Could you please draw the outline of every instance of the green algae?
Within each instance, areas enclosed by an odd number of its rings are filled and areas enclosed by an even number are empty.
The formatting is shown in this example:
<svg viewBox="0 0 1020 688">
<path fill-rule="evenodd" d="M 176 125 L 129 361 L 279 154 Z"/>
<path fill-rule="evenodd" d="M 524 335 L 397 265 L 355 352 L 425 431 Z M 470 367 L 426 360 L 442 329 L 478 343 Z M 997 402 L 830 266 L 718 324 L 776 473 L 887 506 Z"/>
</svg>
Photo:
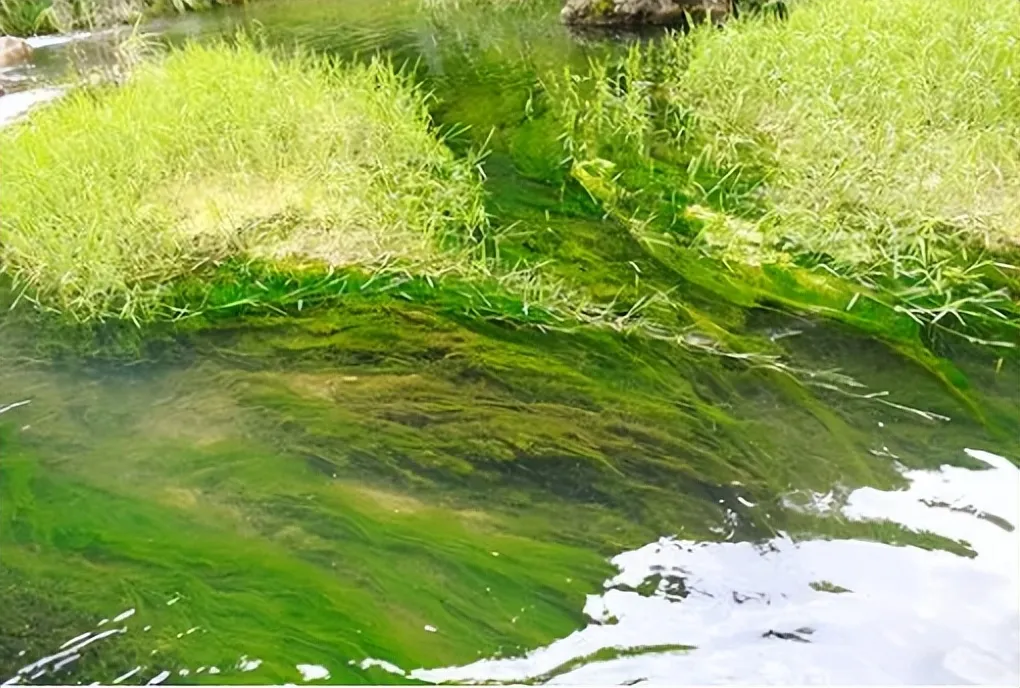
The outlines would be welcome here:
<svg viewBox="0 0 1020 688">
<path fill-rule="evenodd" d="M 21 665 L 12 652 L 60 643 L 126 607 L 139 608 L 136 623 L 71 676 L 109 677 L 137 665 L 192 670 L 201 665 L 236 667 L 217 681 L 294 681 L 294 661 L 321 663 L 343 682 L 398 680 L 377 668 L 357 668 L 369 656 L 407 668 L 450 664 L 532 648 L 581 626 L 582 599 L 609 574 L 606 557 L 667 533 L 711 541 L 730 510 L 737 514 L 736 537 L 758 539 L 785 531 L 799 537 L 853 537 L 966 551 L 957 544 L 887 524 L 854 524 L 790 510 L 778 497 L 794 492 L 902 484 L 888 456 L 870 452 L 883 447 L 912 467 L 961 462 L 959 446 L 994 446 L 994 440 L 927 373 L 873 340 L 825 324 L 764 311 L 747 313 L 744 336 L 813 369 L 828 370 L 835 362 L 863 384 L 895 382 L 893 400 L 954 418 L 950 424 L 808 384 L 787 373 L 637 335 L 583 326 L 540 328 L 534 320 L 484 317 L 465 308 L 461 287 L 420 282 L 409 298 L 357 288 L 285 313 L 255 308 L 180 324 L 175 331 L 133 340 L 133 347 L 93 357 L 67 351 L 40 359 L 30 329 L 8 322 L 2 387 L 30 397 L 33 403 L 5 414 L 1 481 L 5 572 L 27 607 L 62 601 L 52 623 L 32 625 L 3 658 L 6 671 Z M 250 674 L 236 668 L 241 654 L 264 661 Z M 175 636 L 197 626 L 208 631 L 200 639 Z M 793 327 L 805 332 L 772 341 L 770 335 Z M 1011 396 L 1003 386 L 1000 409 L 1008 413 Z M 96 580 L 121 580 L 116 589 L 96 585 Z M 138 633 L 143 620 L 155 635 Z"/>
<path fill-rule="evenodd" d="M 471 659 L 477 653 L 534 644 L 576 628 L 583 590 L 606 573 L 601 559 L 581 550 L 500 534 L 498 524 L 475 526 L 459 513 L 347 484 L 322 484 L 313 470 L 295 471 L 295 461 L 257 454 L 253 447 L 210 447 L 201 453 L 164 445 L 145 457 L 141 468 L 151 479 L 141 484 L 121 460 L 117 477 L 78 476 L 60 479 L 50 475 L 52 461 L 34 460 L 6 439 L 3 478 L 5 511 L 4 566 L 34 580 L 50 580 L 56 573 L 72 604 L 109 617 L 128 604 L 139 611 L 115 658 L 125 669 L 136 663 L 186 667 L 231 663 L 240 652 L 263 660 L 259 681 L 288 681 L 296 656 L 329 664 L 338 680 L 364 680 L 361 669 L 345 669 L 347 658 L 382 657 L 403 666 L 433 665 Z M 153 461 L 176 479 L 170 486 L 153 476 Z M 175 639 L 176 634 L 201 626 L 201 640 Z M 89 591 L 97 579 L 118 581 L 97 595 Z M 250 486 L 275 486 L 268 494 L 250 493 Z M 155 660 L 141 656 L 150 647 L 160 652 Z M 143 622 L 155 628 L 143 636 L 136 627 Z M 8 671 L 17 665 L 12 653 L 3 662 Z M 60 628 L 70 639 L 81 628 Z M 85 456 L 95 471 L 102 462 Z M 423 629 L 429 624 L 441 630 L 433 635 Z"/>
<path fill-rule="evenodd" d="M 962 550 L 956 544 L 891 525 L 846 523 L 789 510 L 775 499 L 790 492 L 862 485 L 896 486 L 900 479 L 887 460 L 866 450 L 883 445 L 922 465 L 937 465 L 984 432 L 976 425 L 933 426 L 923 419 L 818 398 L 788 377 L 724 366 L 719 358 L 615 333 L 539 331 L 444 313 L 404 300 L 347 297 L 340 308 L 308 314 L 225 321 L 184 336 L 169 366 L 153 351 L 130 369 L 100 359 L 76 365 L 37 362 L 4 370 L 4 387 L 31 393 L 32 403 L 4 420 L 2 480 L 4 575 L 18 591 L 19 608 L 61 602 L 60 612 L 16 635 L 3 659 L 7 671 L 19 666 L 14 652 L 64 641 L 127 607 L 139 609 L 126 634 L 100 649 L 100 663 L 83 663 L 72 676 L 109 676 L 137 665 L 192 670 L 201 665 L 234 666 L 241 654 L 264 661 L 252 674 L 233 669 L 217 681 L 293 681 L 295 661 L 322 663 L 342 682 L 397 680 L 395 675 L 346 665 L 373 656 L 407 668 L 448 664 L 534 647 L 579 627 L 582 597 L 609 574 L 605 557 L 667 533 L 712 540 L 728 508 L 738 513 L 740 538 L 768 537 L 782 529 L 799 536 L 855 537 Z M 903 365 L 877 344 L 862 368 L 884 361 L 895 369 Z M 910 444 L 913 435 L 944 449 L 934 454 Z M 886 419 L 887 428 L 866 430 L 868 417 Z M 926 376 L 902 377 L 906 390 Z M 737 497 L 760 504 L 747 509 Z"/>
</svg>

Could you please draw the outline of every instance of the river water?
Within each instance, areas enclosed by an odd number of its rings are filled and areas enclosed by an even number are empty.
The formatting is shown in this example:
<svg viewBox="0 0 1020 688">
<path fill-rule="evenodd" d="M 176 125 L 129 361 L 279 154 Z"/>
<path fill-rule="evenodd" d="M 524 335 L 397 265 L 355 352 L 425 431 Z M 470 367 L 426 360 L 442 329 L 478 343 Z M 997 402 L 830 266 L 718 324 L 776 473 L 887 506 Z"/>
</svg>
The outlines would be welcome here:
<svg viewBox="0 0 1020 688">
<path fill-rule="evenodd" d="M 977 399 L 1007 430 L 994 432 L 929 373 L 883 345 L 822 322 L 751 308 L 734 328 L 781 343 L 789 368 L 842 373 L 852 386 L 791 386 L 787 376 L 611 335 L 528 332 L 417 306 L 367 303 L 298 318 L 266 318 L 158 338 L 127 356 L 65 349 L 58 335 L 30 318 L 8 316 L 0 324 L 0 678 L 9 683 L 547 682 L 557 684 L 794 683 L 966 683 L 1016 685 L 1020 680 L 1020 473 L 1016 468 L 1020 386 L 1015 369 L 964 351 L 956 362 L 971 378 Z M 555 176 L 555 140 L 529 112 L 550 75 L 616 49 L 632 37 L 573 35 L 557 22 L 558 2 L 295 0 L 189 16 L 145 27 L 157 40 L 173 42 L 255 31 L 275 46 L 298 45 L 355 59 L 388 52 L 437 95 L 432 114 L 457 147 L 488 141 L 487 188 L 496 222 L 538 227 L 551 236 L 559 260 L 628 262 L 630 250 L 612 245 L 610 222 L 572 202 Z M 0 98 L 0 122 L 11 123 L 92 70 L 111 71 L 123 32 L 38 39 L 33 64 L 0 72 L 10 94 Z M 697 302 L 723 318 L 729 306 Z"/>
</svg>

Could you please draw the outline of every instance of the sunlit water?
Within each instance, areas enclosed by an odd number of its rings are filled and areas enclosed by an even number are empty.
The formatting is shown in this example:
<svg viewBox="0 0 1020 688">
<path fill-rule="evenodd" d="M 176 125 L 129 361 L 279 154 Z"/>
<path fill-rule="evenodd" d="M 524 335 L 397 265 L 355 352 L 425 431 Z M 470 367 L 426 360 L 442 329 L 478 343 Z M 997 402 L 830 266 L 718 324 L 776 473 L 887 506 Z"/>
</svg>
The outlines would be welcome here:
<svg viewBox="0 0 1020 688">
<path fill-rule="evenodd" d="M 393 614 L 400 633 L 356 645 L 367 622 L 346 622 L 344 639 L 326 637 L 327 652 L 306 639 L 291 644 L 276 627 L 287 665 L 264 674 L 270 658 L 222 632 L 223 620 L 173 587 L 173 576 L 158 579 L 159 603 L 108 609 L 105 616 L 38 653 L 21 649 L 5 684 L 56 682 L 81 663 L 130 636 L 152 653 L 137 663 L 90 666 L 82 677 L 114 684 L 238 681 L 337 681 L 358 670 L 373 681 L 411 679 L 428 682 L 547 682 L 555 684 L 718 683 L 1020 683 L 1019 475 L 1015 463 L 994 454 L 966 449 L 986 470 L 944 466 L 938 471 L 899 468 L 910 487 L 900 490 L 860 489 L 811 495 L 806 508 L 839 521 L 888 521 L 963 543 L 973 556 L 874 541 L 793 537 L 781 531 L 749 541 L 739 536 L 743 518 L 767 507 L 727 494 L 740 513 L 727 507 L 713 543 L 663 531 L 660 539 L 612 557 L 616 572 L 599 588 L 589 579 L 585 602 L 557 613 L 586 619 L 579 631 L 549 635 L 562 621 L 545 621 L 527 637 L 545 640 L 483 654 L 475 661 L 442 662 L 432 657 L 464 654 L 472 641 L 462 629 L 453 650 L 440 644 L 459 633 L 437 619 L 439 605 L 405 618 L 384 604 L 364 617 Z M 273 43 L 299 44 L 352 57 L 380 50 L 412 63 L 441 98 L 435 109 L 441 125 L 470 124 L 480 140 L 494 127 L 510 139 L 535 83 L 549 72 L 616 48 L 616 43 L 571 36 L 556 20 L 556 1 L 526 11 L 429 14 L 414 0 L 364 1 L 339 3 L 259 3 L 246 10 L 194 15 L 149 27 L 171 41 L 228 34 L 254 20 Z M 139 471 L 131 486 L 146 482 L 144 462 L 130 457 L 132 427 L 198 452 L 215 443 L 236 418 L 221 410 L 221 400 L 248 382 L 200 375 L 217 410 L 210 414 L 193 381 L 167 381 L 121 371 L 107 378 L 17 377 L 0 391 L 0 421 L 29 437 L 51 412 L 33 385 L 68 390 L 62 413 L 111 442 L 90 455 L 88 443 L 73 448 L 106 472 L 122 464 L 104 462 L 107 451 L 124 451 L 124 472 Z M 0 76 L 10 93 L 0 99 L 0 124 L 10 123 L 60 94 L 89 71 L 115 65 L 112 47 L 123 32 L 33 39 L 37 55 L 30 65 L 5 69 Z M 158 495 L 180 508 L 218 509 L 216 519 L 245 513 L 248 523 L 265 515 L 242 503 L 206 504 L 187 471 L 210 473 L 214 467 L 186 465 Z M 432 566 L 431 543 L 421 545 L 401 531 L 383 553 L 383 567 L 412 582 Z M 218 662 L 166 663 L 161 658 L 179 644 L 216 642 L 221 649 Z M 302 557 L 325 557 L 321 532 L 274 532 L 273 543 L 299 541 Z M 532 605 L 499 607 L 500 623 L 525 626 L 541 594 Z M 355 561 L 343 570 L 376 596 L 385 587 Z M 393 515 L 413 511 L 421 506 L 374 495 Z M 419 647 L 425 659 L 398 662 L 407 647 Z M 134 398 L 115 410 L 104 410 L 101 399 Z M 510 558 L 490 546 L 483 554 L 495 565 Z M 184 609 L 172 628 L 153 619 Z M 319 610 L 302 622 L 308 627 L 330 614 Z M 148 405 L 155 409 L 140 421 L 130 412 Z M 455 585 L 441 592 L 457 598 L 468 591 Z M 498 182 L 512 188 L 521 181 L 512 175 Z M 352 386 L 358 378 L 345 372 L 341 379 Z M 309 594 L 323 610 L 328 602 Z M 417 558 L 407 566 L 409 546 Z"/>
<path fill-rule="evenodd" d="M 485 660 L 465 667 L 411 672 L 414 677 L 435 682 L 520 681 L 551 674 L 555 684 L 691 683 L 1014 684 L 1020 679 L 1020 544 L 1016 517 L 1020 508 L 1020 474 L 1014 464 L 997 455 L 967 450 L 990 467 L 982 472 L 945 466 L 940 472 L 907 472 L 911 488 L 895 493 L 866 488 L 853 492 L 840 512 L 844 518 L 892 520 L 916 529 L 930 530 L 969 543 L 977 556 L 966 558 L 945 552 L 859 541 L 814 541 L 795 543 L 783 535 L 764 543 L 700 543 L 667 538 L 613 559 L 621 573 L 606 583 L 605 593 L 590 596 L 584 611 L 598 623 L 518 660 Z M 593 662 L 569 670 L 570 662 L 609 648 L 640 649 L 672 645 L 694 649 Z M 662 580 L 650 597 L 630 591 L 656 575 Z"/>
</svg>

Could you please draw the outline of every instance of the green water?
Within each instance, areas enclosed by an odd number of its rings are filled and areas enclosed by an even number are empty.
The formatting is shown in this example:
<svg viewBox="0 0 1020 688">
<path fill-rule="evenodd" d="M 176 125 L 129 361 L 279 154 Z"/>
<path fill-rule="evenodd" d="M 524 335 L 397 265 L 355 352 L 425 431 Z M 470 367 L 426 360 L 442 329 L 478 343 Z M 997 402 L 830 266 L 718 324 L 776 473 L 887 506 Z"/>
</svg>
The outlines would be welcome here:
<svg viewBox="0 0 1020 688">
<path fill-rule="evenodd" d="M 384 50 L 405 61 L 437 96 L 432 113 L 458 150 L 488 142 L 487 205 L 498 227 L 514 227 L 501 249 L 503 260 L 552 261 L 552 273 L 623 309 L 655 291 L 672 290 L 684 307 L 674 318 L 692 334 L 688 346 L 599 327 L 537 325 L 535 319 L 493 316 L 520 304 L 484 306 L 452 285 L 434 291 L 415 281 L 385 292 L 359 291 L 289 314 L 237 313 L 182 328 L 135 333 L 114 328 L 93 339 L 62 331 L 19 308 L 0 320 L 0 408 L 25 400 L 0 414 L 0 679 L 87 631 L 127 629 L 96 641 L 76 660 L 35 679 L 39 682 L 107 682 L 138 666 L 130 684 L 170 671 L 169 683 L 277 683 L 299 681 L 296 663 L 325 665 L 336 683 L 389 683 L 402 678 L 361 661 L 374 657 L 411 670 L 523 653 L 585 626 L 583 603 L 614 572 L 607 558 L 667 534 L 702 540 L 769 538 L 776 533 L 898 541 L 968 553 L 965 545 L 886 523 L 850 522 L 790 510 L 783 499 L 802 492 L 902 485 L 891 455 L 911 468 L 966 463 L 963 446 L 1015 454 L 1019 409 L 1016 359 L 960 348 L 923 354 L 743 293 L 717 265 L 669 263 L 648 252 L 565 176 L 555 120 L 540 94 L 549 75 L 620 46 L 616 41 L 571 35 L 556 21 L 557 1 L 506 9 L 464 1 L 455 9 L 424 10 L 416 0 L 325 2 L 297 0 L 184 19 L 164 28 L 172 40 L 255 26 L 271 43 L 334 52 L 356 59 Z M 769 357 L 724 356 L 697 346 L 707 331 Z"/>
</svg>

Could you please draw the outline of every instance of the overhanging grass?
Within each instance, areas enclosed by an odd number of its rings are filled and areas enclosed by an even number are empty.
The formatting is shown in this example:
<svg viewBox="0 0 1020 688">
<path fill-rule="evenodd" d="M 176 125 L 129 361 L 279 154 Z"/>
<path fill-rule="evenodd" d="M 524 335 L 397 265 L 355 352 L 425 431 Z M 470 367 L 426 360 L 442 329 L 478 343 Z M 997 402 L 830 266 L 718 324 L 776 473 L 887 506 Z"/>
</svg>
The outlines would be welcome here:
<svg viewBox="0 0 1020 688">
<path fill-rule="evenodd" d="M 381 265 L 396 259 L 427 262 L 441 254 L 440 244 L 480 227 L 485 219 L 475 161 L 457 159 L 433 132 L 426 106 L 428 97 L 383 60 L 360 65 L 301 55 L 275 61 L 244 40 L 237 45 L 185 46 L 160 62 L 142 66 L 124 87 L 79 91 L 0 136 L 0 163 L 4 171 L 4 191 L 0 200 L 0 245 L 4 266 L 20 290 L 43 306 L 83 321 L 116 317 L 145 321 L 173 315 L 163 304 L 174 280 L 221 259 L 240 256 L 294 263 L 313 261 L 339 267 Z"/>
<path fill-rule="evenodd" d="M 657 217 L 651 226 L 683 231 L 684 241 L 732 263 L 795 265 L 835 272 L 900 315 L 928 327 L 1015 336 L 1017 273 L 1009 258 L 1020 244 L 1020 55 L 1016 35 L 1020 6 L 1010 0 L 996 0 L 976 6 L 962 0 L 941 3 L 807 0 L 794 6 L 786 22 L 761 16 L 733 22 L 721 31 L 706 27 L 633 50 L 623 59 L 594 64 L 590 75 L 569 74 L 556 91 L 575 177 L 618 216 Z M 853 285 L 836 309 L 854 310 L 858 302 Z"/>
</svg>

